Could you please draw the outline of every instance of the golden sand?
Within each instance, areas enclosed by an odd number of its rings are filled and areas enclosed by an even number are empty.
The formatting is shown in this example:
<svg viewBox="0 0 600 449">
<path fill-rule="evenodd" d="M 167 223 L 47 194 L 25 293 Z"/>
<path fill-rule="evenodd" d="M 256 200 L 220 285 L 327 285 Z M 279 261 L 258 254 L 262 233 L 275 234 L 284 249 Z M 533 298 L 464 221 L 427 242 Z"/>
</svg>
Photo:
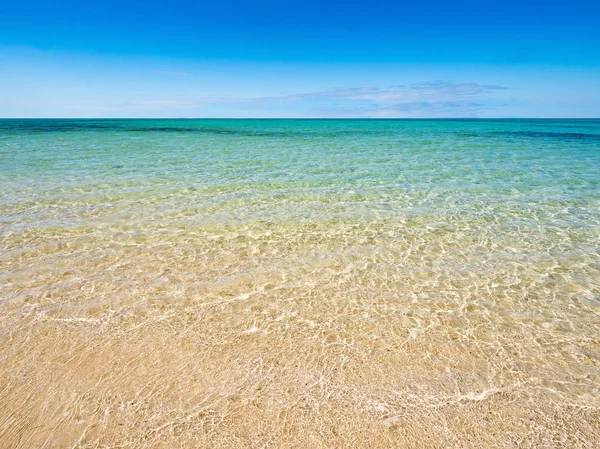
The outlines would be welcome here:
<svg viewBox="0 0 600 449">
<path fill-rule="evenodd" d="M 16 232 L 3 238 L 0 296 L 0 448 L 417 448 L 600 447 L 600 311 L 589 291 L 594 268 L 573 257 L 557 264 L 552 252 L 561 249 L 539 234 L 520 247 L 516 242 L 482 238 L 477 232 L 447 233 L 420 223 L 366 223 L 343 221 L 319 224 L 293 223 L 259 223 L 236 226 L 181 228 L 107 229 L 80 228 Z"/>
</svg>

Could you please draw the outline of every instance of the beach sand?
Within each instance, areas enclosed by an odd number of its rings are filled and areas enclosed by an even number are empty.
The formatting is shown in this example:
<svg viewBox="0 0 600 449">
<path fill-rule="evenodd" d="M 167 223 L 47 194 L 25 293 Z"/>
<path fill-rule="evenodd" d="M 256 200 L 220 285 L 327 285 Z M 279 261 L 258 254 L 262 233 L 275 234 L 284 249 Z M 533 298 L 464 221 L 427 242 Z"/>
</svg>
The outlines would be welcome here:
<svg viewBox="0 0 600 449">
<path fill-rule="evenodd" d="M 361 227 L 356 224 L 338 224 L 322 229 L 298 226 L 236 229 L 223 234 L 184 232 L 163 236 L 156 232 L 134 238 L 124 235 L 106 241 L 83 237 L 76 245 L 60 244 L 61 240 L 73 241 L 73 235 L 50 240 L 38 235 L 36 249 L 3 260 L 3 270 L 24 273 L 3 288 L 3 296 L 12 298 L 2 306 L 0 352 L 0 448 L 128 447 L 594 447 L 600 444 L 600 358 L 597 308 L 585 303 L 548 303 L 546 293 L 557 288 L 551 281 L 503 263 L 489 264 L 486 272 L 452 270 L 471 248 L 427 247 L 427 238 L 406 240 L 404 249 L 397 245 L 400 226 Z"/>
</svg>

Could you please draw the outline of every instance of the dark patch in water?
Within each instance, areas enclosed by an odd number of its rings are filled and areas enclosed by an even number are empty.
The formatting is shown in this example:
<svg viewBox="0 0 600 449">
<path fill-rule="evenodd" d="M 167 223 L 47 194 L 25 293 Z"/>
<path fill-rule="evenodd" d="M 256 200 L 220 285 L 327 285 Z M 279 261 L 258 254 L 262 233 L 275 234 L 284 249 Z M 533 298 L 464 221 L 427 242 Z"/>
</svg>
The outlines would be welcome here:
<svg viewBox="0 0 600 449">
<path fill-rule="evenodd" d="M 136 133 L 183 133 L 206 134 L 240 137 L 305 138 L 312 138 L 317 136 L 323 138 L 338 138 L 345 135 L 364 135 L 385 136 L 398 131 L 393 129 L 377 129 L 351 128 L 345 127 L 341 129 L 306 128 L 302 129 L 268 129 L 260 128 L 254 129 L 247 127 L 238 129 L 222 127 L 198 126 L 166 126 L 162 125 L 150 126 L 146 123 L 141 123 L 137 126 L 129 120 L 63 120 L 57 119 L 31 120 L 8 119 L 10 120 L 0 120 L 0 132 L 12 133 L 16 132 L 20 134 L 26 133 L 35 134 L 93 131 L 102 131 Z"/>
<path fill-rule="evenodd" d="M 191 132 L 196 131 L 192 128 L 176 127 L 135 127 L 133 128 L 119 127 L 114 129 L 117 130 L 131 132 Z"/>
<path fill-rule="evenodd" d="M 278 138 L 337 138 L 351 135 L 402 138 L 418 138 L 429 132 L 427 127 L 414 126 L 391 127 L 386 124 L 396 120 L 367 120 L 363 122 L 380 122 L 383 127 L 353 127 L 354 120 L 340 120 L 340 126 L 313 127 L 306 122 L 298 127 L 283 125 L 288 121 L 272 121 L 273 125 L 266 125 L 261 119 L 256 127 L 241 119 L 243 126 L 237 127 L 226 120 L 220 123 L 216 120 L 198 121 L 192 120 L 186 123 L 182 120 L 169 126 L 169 120 L 156 120 L 155 125 L 152 120 L 133 120 L 106 119 L 102 120 L 32 119 L 9 119 L 0 121 L 0 133 L 39 134 L 87 131 L 133 133 L 159 133 L 204 134 L 237 137 Z M 434 130 L 440 135 L 448 134 L 463 138 L 488 138 L 492 137 L 550 139 L 557 139 L 575 141 L 600 141 L 600 133 L 533 131 L 481 131 L 458 130 L 450 128 Z M 589 126 L 599 124 L 598 119 L 589 121 L 576 121 L 572 126 Z M 570 126 L 563 122 L 548 121 L 548 126 L 560 126 L 564 128 Z M 455 120 L 439 120 L 443 122 L 469 122 L 478 123 L 483 121 Z M 405 123 L 411 120 L 400 121 Z M 176 126 L 184 124 L 188 126 Z"/>
<path fill-rule="evenodd" d="M 194 128 L 172 127 L 135 127 L 133 128 L 121 128 L 120 131 L 135 132 L 171 132 L 176 133 L 181 132 L 224 135 L 228 135 L 244 137 L 286 137 L 299 135 L 304 133 L 293 131 L 262 131 L 240 130 L 221 128 L 216 128 L 200 127 Z"/>
<path fill-rule="evenodd" d="M 572 140 L 600 140 L 600 134 L 579 133 L 569 132 L 566 133 L 560 132 L 525 131 L 501 131 L 490 133 L 493 135 L 511 137 L 520 137 L 553 139 Z"/>
</svg>

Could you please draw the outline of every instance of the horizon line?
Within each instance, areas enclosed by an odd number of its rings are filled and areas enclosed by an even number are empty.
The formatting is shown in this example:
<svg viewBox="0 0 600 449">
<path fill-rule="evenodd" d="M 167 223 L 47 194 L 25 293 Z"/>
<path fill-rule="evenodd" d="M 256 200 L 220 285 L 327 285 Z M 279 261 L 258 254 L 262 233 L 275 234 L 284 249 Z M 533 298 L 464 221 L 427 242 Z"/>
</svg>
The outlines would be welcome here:
<svg viewBox="0 0 600 449">
<path fill-rule="evenodd" d="M 506 117 L 0 117 L 0 120 L 366 120 L 383 121 L 406 120 L 600 120 L 600 117 L 512 117 L 508 116 Z"/>
</svg>

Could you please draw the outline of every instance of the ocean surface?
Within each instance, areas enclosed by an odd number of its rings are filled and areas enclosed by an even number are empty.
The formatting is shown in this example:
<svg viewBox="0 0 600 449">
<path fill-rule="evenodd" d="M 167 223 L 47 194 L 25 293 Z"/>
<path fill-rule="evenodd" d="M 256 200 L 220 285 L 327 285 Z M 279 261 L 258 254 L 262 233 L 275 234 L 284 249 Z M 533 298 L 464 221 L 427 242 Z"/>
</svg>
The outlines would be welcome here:
<svg viewBox="0 0 600 449">
<path fill-rule="evenodd" d="M 598 447 L 600 443 L 600 120 L 0 120 L 0 447 L 184 447 L 446 447 Z"/>
</svg>

